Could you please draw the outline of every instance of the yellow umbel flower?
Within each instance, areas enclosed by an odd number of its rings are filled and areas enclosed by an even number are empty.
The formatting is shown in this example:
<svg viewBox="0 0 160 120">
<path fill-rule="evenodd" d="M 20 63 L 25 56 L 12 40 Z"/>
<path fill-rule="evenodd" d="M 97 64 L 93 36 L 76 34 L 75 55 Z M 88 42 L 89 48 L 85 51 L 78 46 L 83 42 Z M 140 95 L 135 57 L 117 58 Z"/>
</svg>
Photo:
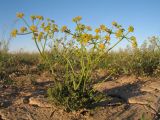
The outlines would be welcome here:
<svg viewBox="0 0 160 120">
<path fill-rule="evenodd" d="M 130 37 L 131 41 L 136 41 L 136 37 L 134 36 L 132 36 Z"/>
<path fill-rule="evenodd" d="M 107 29 L 105 25 L 100 25 L 100 29 L 104 31 L 106 31 L 106 29 Z"/>
<path fill-rule="evenodd" d="M 105 40 L 110 41 L 110 36 L 105 36 Z"/>
<path fill-rule="evenodd" d="M 33 32 L 37 32 L 37 27 L 35 25 L 31 25 L 33 26 L 30 26 L 30 30 Z"/>
<path fill-rule="evenodd" d="M 84 33 L 86 34 L 82 34 L 81 36 L 82 40 L 87 41 L 87 42 L 91 40 L 92 39 L 92 35 L 90 34 Z"/>
<path fill-rule="evenodd" d="M 93 36 L 90 34 L 85 33 L 81 35 L 81 44 L 86 45 L 91 39 L 92 41 Z"/>
<path fill-rule="evenodd" d="M 118 25 L 117 22 L 113 21 L 112 24 L 113 26 L 117 26 Z"/>
<path fill-rule="evenodd" d="M 67 30 L 67 26 L 62 26 L 61 31 L 64 32 Z"/>
<path fill-rule="evenodd" d="M 43 37 L 44 33 L 42 32 L 40 32 L 37 38 L 39 42 L 40 41 L 42 41 L 40 40 L 44 38 Z"/>
<path fill-rule="evenodd" d="M 37 17 L 33 15 L 29 17 L 32 19 L 30 20 L 35 20 L 36 18 Z"/>
<path fill-rule="evenodd" d="M 132 41 L 132 45 L 135 49 L 137 46 L 137 42 L 135 40 L 133 43 Z"/>
<path fill-rule="evenodd" d="M 23 18 L 24 17 L 24 13 L 18 13 L 16 14 L 17 18 Z"/>
<path fill-rule="evenodd" d="M 16 30 L 15 28 L 13 31 L 12 29 L 11 35 L 12 37 L 16 37 L 16 36 L 18 32 L 17 28 Z"/>
<path fill-rule="evenodd" d="M 96 34 L 98 34 L 100 31 L 100 29 L 96 28 L 98 29 L 95 29 Z"/>
<path fill-rule="evenodd" d="M 47 32 L 49 32 L 51 28 L 51 26 L 49 25 L 45 27 L 44 26 L 44 31 Z"/>
<path fill-rule="evenodd" d="M 117 38 L 122 37 L 123 33 L 123 31 L 124 30 L 120 29 L 115 33 L 115 35 Z"/>
<path fill-rule="evenodd" d="M 133 26 L 129 26 L 128 28 L 128 32 L 134 32 L 134 27 Z"/>
<path fill-rule="evenodd" d="M 55 27 L 53 28 L 54 32 L 58 32 L 59 31 L 57 27 Z"/>
<path fill-rule="evenodd" d="M 87 27 L 86 26 L 82 24 L 79 24 L 77 25 L 75 30 L 79 31 L 77 30 L 83 30 Z"/>
<path fill-rule="evenodd" d="M 77 21 L 79 21 L 83 18 L 80 16 L 78 16 L 76 17 Z"/>
<path fill-rule="evenodd" d="M 82 24 L 80 24 L 77 26 L 80 30 L 84 30 L 86 26 Z"/>
<path fill-rule="evenodd" d="M 133 47 L 137 47 L 137 42 L 136 37 L 132 36 L 130 38 L 131 42 L 132 40 L 132 45 Z"/>
<path fill-rule="evenodd" d="M 26 27 L 21 27 L 20 30 L 21 33 L 23 33 L 28 30 L 27 29 Z"/>
<path fill-rule="evenodd" d="M 36 16 L 37 19 L 42 20 L 44 19 L 43 16 Z"/>
<path fill-rule="evenodd" d="M 45 23 L 43 22 L 41 25 L 42 29 L 43 28 L 45 27 Z"/>
<path fill-rule="evenodd" d="M 105 47 L 105 46 L 102 42 L 100 45 L 99 43 L 99 48 L 102 49 L 106 48 Z"/>
<path fill-rule="evenodd" d="M 74 17 L 72 20 L 73 22 L 77 22 L 77 21 Z"/>
<path fill-rule="evenodd" d="M 81 20 L 83 18 L 80 16 L 78 16 L 72 19 L 73 22 L 77 22 Z"/>
</svg>

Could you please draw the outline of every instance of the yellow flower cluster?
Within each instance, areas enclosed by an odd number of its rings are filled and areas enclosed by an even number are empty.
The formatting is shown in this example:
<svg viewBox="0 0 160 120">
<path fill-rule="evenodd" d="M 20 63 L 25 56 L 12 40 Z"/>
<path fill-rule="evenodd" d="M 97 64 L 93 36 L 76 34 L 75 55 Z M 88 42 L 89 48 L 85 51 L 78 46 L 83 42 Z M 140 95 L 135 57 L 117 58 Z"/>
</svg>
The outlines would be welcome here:
<svg viewBox="0 0 160 120">
<path fill-rule="evenodd" d="M 47 32 L 49 32 L 51 30 L 51 26 L 50 25 L 46 25 L 48 26 L 44 27 L 44 31 Z"/>
<path fill-rule="evenodd" d="M 36 16 L 36 18 L 40 20 L 44 20 L 44 17 L 42 16 Z"/>
<path fill-rule="evenodd" d="M 96 35 L 97 34 L 100 33 L 100 29 L 98 28 L 96 29 L 95 30 Z"/>
<path fill-rule="evenodd" d="M 82 24 L 79 24 L 77 25 L 75 30 L 77 31 L 81 30 L 79 31 L 84 31 L 86 28 L 86 26 Z"/>
<path fill-rule="evenodd" d="M 102 49 L 106 48 L 105 47 L 105 46 L 102 42 L 100 45 L 99 43 L 99 48 Z"/>
<path fill-rule="evenodd" d="M 31 25 L 30 28 L 31 31 L 33 32 L 37 32 L 37 27 L 35 25 Z"/>
<path fill-rule="evenodd" d="M 38 35 L 37 39 L 39 40 L 37 41 L 41 41 L 42 38 L 43 40 L 43 37 L 44 33 L 42 32 L 41 31 Z"/>
<path fill-rule="evenodd" d="M 133 26 L 129 26 L 128 28 L 128 32 L 134 32 L 134 27 Z"/>
<path fill-rule="evenodd" d="M 122 37 L 123 33 L 123 30 L 122 29 L 118 29 L 120 30 L 116 31 L 115 35 L 117 38 Z"/>
<path fill-rule="evenodd" d="M 87 34 L 85 33 L 81 35 L 82 44 L 83 43 L 85 44 L 88 43 L 88 41 L 92 40 L 93 36 L 91 34 Z"/>
<path fill-rule="evenodd" d="M 32 22 L 33 24 L 29 26 L 29 25 L 25 20 L 24 22 L 27 27 L 21 27 L 18 34 L 18 30 L 16 29 L 15 29 L 11 32 L 11 36 L 14 37 L 16 37 L 17 33 L 18 35 L 22 35 L 23 32 L 23 35 L 27 34 L 31 34 L 33 35 L 33 39 L 37 41 L 41 41 L 43 39 L 47 40 L 48 39 L 52 38 L 54 34 L 54 32 L 58 32 L 58 27 L 55 23 L 54 25 L 54 20 L 47 19 L 47 22 L 46 23 L 41 21 L 44 20 L 43 16 L 37 15 L 38 16 L 32 15 L 30 17 L 32 21 L 36 20 L 40 20 L 38 21 Z M 24 14 L 22 13 L 18 13 L 16 14 L 17 18 L 23 18 L 24 16 Z"/>
<path fill-rule="evenodd" d="M 61 31 L 63 32 L 67 31 L 67 26 L 62 26 Z"/>
<path fill-rule="evenodd" d="M 73 22 L 77 22 L 81 20 L 83 18 L 80 16 L 78 16 L 72 19 Z"/>
<path fill-rule="evenodd" d="M 132 42 L 132 46 L 135 47 L 137 46 L 137 42 L 135 37 L 134 36 L 130 37 L 127 37 L 128 33 L 133 32 L 134 32 L 134 27 L 129 25 L 127 33 L 126 31 L 125 33 L 125 29 L 123 29 L 121 25 L 114 21 L 112 23 L 113 29 L 109 29 L 103 24 L 102 24 L 97 28 L 94 30 L 95 34 L 96 35 L 89 34 L 90 30 L 92 33 L 92 28 L 89 26 L 84 25 L 79 22 L 82 18 L 81 16 L 78 16 L 72 19 L 76 24 L 75 31 L 73 34 L 67 27 L 68 26 L 62 26 L 60 30 L 63 32 L 70 34 L 79 44 L 83 44 L 85 45 L 88 43 L 93 45 L 101 49 L 105 49 L 106 44 L 109 44 L 111 39 L 111 35 L 115 35 L 117 39 L 121 40 L 125 38 L 131 41 Z M 45 40 L 53 38 L 54 34 L 54 32 L 58 32 L 59 31 L 58 27 L 55 23 L 54 20 L 48 19 L 45 20 L 48 22 L 42 21 L 44 20 L 43 16 L 37 15 L 38 16 L 33 15 L 29 17 L 31 18 L 33 24 L 30 26 L 24 21 L 27 26 L 28 27 L 21 27 L 20 29 L 20 33 L 17 32 L 19 31 L 15 29 L 11 32 L 11 36 L 16 37 L 17 33 L 19 35 L 23 33 L 23 35 L 25 34 L 32 33 L 33 37 L 35 40 L 36 41 L 40 41 L 43 39 Z M 17 17 L 19 18 L 23 18 L 25 14 L 21 13 L 17 13 Z M 39 21 L 34 21 L 34 20 L 38 20 Z M 117 30 L 114 30 L 115 29 Z M 102 36 L 103 35 L 105 36 Z"/>
<path fill-rule="evenodd" d="M 100 25 L 100 29 L 103 31 L 107 31 L 107 27 L 104 25 Z"/>
<path fill-rule="evenodd" d="M 137 42 L 136 37 L 132 36 L 130 38 L 131 42 L 132 40 L 132 45 L 133 47 L 137 47 Z"/>
<path fill-rule="evenodd" d="M 113 21 L 112 24 L 112 25 L 116 27 L 118 25 L 117 22 Z"/>
<path fill-rule="evenodd" d="M 11 35 L 12 37 L 16 37 L 16 36 L 18 32 L 17 28 L 16 30 L 15 28 L 13 31 L 12 29 Z"/>
<path fill-rule="evenodd" d="M 45 23 L 44 22 L 41 24 L 41 28 L 44 28 L 45 27 Z"/>
<path fill-rule="evenodd" d="M 106 35 L 108 36 L 105 36 L 105 40 L 108 41 L 110 41 L 111 37 L 110 39 L 110 36 Z"/>
<path fill-rule="evenodd" d="M 48 20 L 48 22 L 46 26 L 45 25 L 44 21 L 40 26 L 43 30 L 45 32 L 50 33 L 53 32 L 51 33 L 58 32 L 58 28 L 56 24 L 53 23 L 53 21 Z"/>
<path fill-rule="evenodd" d="M 26 27 L 21 27 L 20 30 L 21 33 L 23 33 L 28 30 L 27 29 Z"/>
<path fill-rule="evenodd" d="M 113 26 L 119 29 L 122 27 L 122 26 L 117 23 L 118 22 L 113 21 L 112 24 Z"/>
<path fill-rule="evenodd" d="M 43 20 L 44 19 L 43 16 L 36 15 L 38 16 L 33 15 L 31 16 L 30 17 L 32 21 L 38 19 L 39 20 Z"/>
<path fill-rule="evenodd" d="M 30 20 L 35 20 L 36 18 L 37 17 L 33 15 L 29 17 L 32 19 Z"/>
<path fill-rule="evenodd" d="M 16 14 L 17 18 L 23 18 L 24 16 L 24 14 L 22 13 L 18 13 Z"/>
<path fill-rule="evenodd" d="M 58 26 L 51 26 L 53 27 L 53 31 L 56 32 L 60 31 L 58 30 Z"/>
<path fill-rule="evenodd" d="M 100 27 L 95 29 L 95 33 L 97 34 L 101 32 L 105 32 L 110 35 L 111 33 L 112 35 L 112 30 L 109 29 L 104 25 L 103 24 L 99 26 Z"/>
</svg>

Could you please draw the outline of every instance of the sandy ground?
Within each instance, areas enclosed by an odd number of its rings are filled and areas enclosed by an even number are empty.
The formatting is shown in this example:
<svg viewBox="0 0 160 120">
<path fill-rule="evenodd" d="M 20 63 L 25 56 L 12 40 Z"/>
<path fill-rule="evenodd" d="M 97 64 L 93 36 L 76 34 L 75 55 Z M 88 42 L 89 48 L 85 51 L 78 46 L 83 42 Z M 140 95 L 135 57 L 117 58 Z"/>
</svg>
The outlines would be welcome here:
<svg viewBox="0 0 160 120">
<path fill-rule="evenodd" d="M 55 107 L 52 103 L 48 102 L 48 100 L 46 96 L 46 92 L 47 88 L 53 84 L 51 76 L 46 72 L 41 73 L 37 74 L 36 72 L 36 68 L 32 68 L 29 73 L 25 74 L 19 73 L 14 73 L 10 74 L 10 78 L 12 78 L 14 82 L 12 85 L 6 85 L 0 84 L 0 120 L 140 120 L 143 116 L 147 120 L 160 120 L 160 78 L 143 78 L 132 76 L 122 76 L 117 79 L 110 81 L 105 82 L 95 85 L 95 89 L 103 92 L 112 98 L 111 100 L 99 103 L 91 110 L 79 110 L 81 111 L 67 113 L 62 109 Z M 99 78 L 105 76 L 105 70 L 103 74 L 97 74 Z"/>
</svg>

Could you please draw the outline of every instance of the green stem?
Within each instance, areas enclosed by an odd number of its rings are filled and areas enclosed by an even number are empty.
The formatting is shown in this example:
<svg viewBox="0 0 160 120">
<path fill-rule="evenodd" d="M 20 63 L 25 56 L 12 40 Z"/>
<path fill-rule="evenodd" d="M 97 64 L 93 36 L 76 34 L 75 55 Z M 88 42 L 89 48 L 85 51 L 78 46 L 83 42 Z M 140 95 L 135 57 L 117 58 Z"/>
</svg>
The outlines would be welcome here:
<svg viewBox="0 0 160 120">
<path fill-rule="evenodd" d="M 62 55 L 62 56 L 67 62 L 67 66 L 69 65 L 73 74 L 73 78 L 74 77 L 72 80 L 74 81 L 72 81 L 74 86 L 74 91 L 76 88 L 76 83 L 74 79 L 76 74 L 75 73 L 72 65 L 70 61 L 66 56 Z M 68 72 L 67 70 L 67 74 L 69 74 Z M 68 71 L 68 67 L 67 68 Z M 69 75 L 67 75 L 67 76 L 68 76 Z"/>
<path fill-rule="evenodd" d="M 24 18 L 22 18 L 22 19 L 29 29 L 30 29 L 30 26 Z"/>
<path fill-rule="evenodd" d="M 39 19 L 36 25 L 37 27 L 39 25 L 40 21 Z"/>
<path fill-rule="evenodd" d="M 33 32 L 34 38 L 34 40 L 37 48 L 40 54 L 44 61 L 47 61 L 48 66 L 49 65 L 52 75 L 54 75 L 55 77 L 54 71 L 52 67 L 51 63 L 48 58 L 44 53 L 44 50 L 43 53 L 40 49 L 34 34 Z M 54 81 L 56 85 L 56 80 L 54 80 Z"/>
<path fill-rule="evenodd" d="M 40 49 L 36 39 L 34 33 L 35 32 L 32 32 L 34 37 L 34 41 L 39 52 L 42 57 L 44 57 Z"/>
<path fill-rule="evenodd" d="M 85 64 L 84 57 L 84 49 L 85 49 L 83 45 L 81 45 L 81 62 L 80 60 L 81 66 L 81 74 L 80 81 L 79 81 L 77 86 L 76 87 L 76 91 L 78 89 L 82 82 L 82 80 L 84 80 L 83 83 L 84 81 L 83 87 L 83 91 L 84 89 L 86 80 L 84 78 L 85 70 L 86 68 L 84 64 Z"/>
<path fill-rule="evenodd" d="M 48 40 L 45 40 L 44 45 L 42 48 L 42 52 L 46 51 L 45 50 L 46 42 Z"/>
<path fill-rule="evenodd" d="M 43 49 L 43 51 L 41 51 L 36 39 L 35 34 L 34 36 L 34 32 L 28 32 L 30 33 L 26 33 L 24 34 L 28 34 L 32 33 L 34 38 L 34 41 L 39 52 L 42 58 L 47 61 L 47 63 L 49 66 L 53 76 L 54 74 L 55 76 L 54 71 L 50 62 L 48 58 L 44 53 L 44 48 L 46 47 L 42 47 Z M 22 18 L 23 21 L 30 30 L 30 26 L 24 18 Z M 53 81 L 56 83 L 56 80 Z M 45 45 L 43 46 L 46 46 L 46 42 Z"/>
<path fill-rule="evenodd" d="M 24 35 L 31 34 L 33 32 L 29 32 L 25 33 L 19 33 L 16 35 Z"/>
<path fill-rule="evenodd" d="M 69 76 L 69 67 L 67 63 L 66 66 L 66 73 L 65 84 L 68 80 Z"/>
<path fill-rule="evenodd" d="M 107 53 L 117 45 L 125 38 L 123 37 L 111 47 L 107 50 Z"/>
</svg>

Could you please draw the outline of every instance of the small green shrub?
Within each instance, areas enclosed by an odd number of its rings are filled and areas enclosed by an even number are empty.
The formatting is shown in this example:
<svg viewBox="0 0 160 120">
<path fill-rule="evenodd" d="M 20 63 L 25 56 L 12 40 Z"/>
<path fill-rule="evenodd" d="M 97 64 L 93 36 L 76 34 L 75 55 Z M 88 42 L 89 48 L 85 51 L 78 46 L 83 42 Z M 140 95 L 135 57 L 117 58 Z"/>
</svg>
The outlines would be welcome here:
<svg viewBox="0 0 160 120">
<path fill-rule="evenodd" d="M 127 51 L 126 49 L 118 51 L 119 52 L 113 52 L 104 57 L 101 61 L 100 67 L 107 69 L 114 72 L 115 75 L 125 75 L 123 74 L 129 75 L 134 74 L 132 75 L 141 76 L 159 76 L 160 62 L 160 52 L 157 48 L 156 50 L 151 49 L 149 45 L 148 46 L 146 42 L 142 45 L 142 47 L 134 49 L 130 48 L 127 48 Z"/>
</svg>

